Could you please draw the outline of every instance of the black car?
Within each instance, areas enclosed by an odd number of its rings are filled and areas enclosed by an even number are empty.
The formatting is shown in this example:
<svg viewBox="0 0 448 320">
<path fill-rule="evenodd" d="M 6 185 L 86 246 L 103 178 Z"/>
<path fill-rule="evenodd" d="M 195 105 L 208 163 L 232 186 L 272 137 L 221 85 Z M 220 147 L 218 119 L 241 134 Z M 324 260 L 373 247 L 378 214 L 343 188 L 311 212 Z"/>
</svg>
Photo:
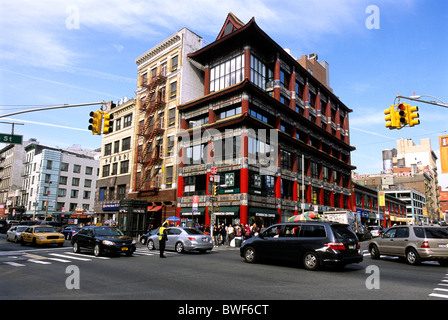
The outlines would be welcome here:
<svg viewBox="0 0 448 320">
<path fill-rule="evenodd" d="M 83 249 L 93 251 L 94 255 L 98 256 L 102 254 L 115 254 L 124 253 L 128 256 L 131 256 L 136 249 L 136 242 L 130 237 L 125 236 L 120 229 L 103 226 L 85 226 L 72 237 L 71 243 L 73 246 L 73 252 L 78 253 Z"/>
<path fill-rule="evenodd" d="M 253 263 L 262 258 L 285 259 L 302 262 L 306 270 L 316 270 L 323 265 L 333 265 L 343 267 L 348 264 L 353 263 L 358 263 L 363 261 L 363 256 L 360 251 L 360 245 L 357 236 L 350 230 L 349 225 L 330 222 L 290 222 L 272 225 L 255 237 L 247 239 L 240 248 L 240 255 L 249 263 Z"/>
</svg>

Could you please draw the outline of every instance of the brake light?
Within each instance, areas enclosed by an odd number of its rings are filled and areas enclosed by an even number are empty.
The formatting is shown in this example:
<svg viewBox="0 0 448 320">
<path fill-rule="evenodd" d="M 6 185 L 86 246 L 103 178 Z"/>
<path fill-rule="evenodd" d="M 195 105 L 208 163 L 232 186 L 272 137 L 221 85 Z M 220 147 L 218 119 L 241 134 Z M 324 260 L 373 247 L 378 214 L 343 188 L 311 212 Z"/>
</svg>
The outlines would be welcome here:
<svg viewBox="0 0 448 320">
<path fill-rule="evenodd" d="M 196 241 L 196 238 L 194 237 L 189 237 L 187 238 L 191 241 Z"/>
<path fill-rule="evenodd" d="M 331 242 L 326 244 L 328 248 L 336 250 L 345 250 L 345 246 L 344 243 L 340 242 Z"/>
<path fill-rule="evenodd" d="M 422 242 L 421 248 L 428 248 L 429 249 L 430 248 L 429 243 L 428 241 L 423 241 L 425 242 Z"/>
</svg>

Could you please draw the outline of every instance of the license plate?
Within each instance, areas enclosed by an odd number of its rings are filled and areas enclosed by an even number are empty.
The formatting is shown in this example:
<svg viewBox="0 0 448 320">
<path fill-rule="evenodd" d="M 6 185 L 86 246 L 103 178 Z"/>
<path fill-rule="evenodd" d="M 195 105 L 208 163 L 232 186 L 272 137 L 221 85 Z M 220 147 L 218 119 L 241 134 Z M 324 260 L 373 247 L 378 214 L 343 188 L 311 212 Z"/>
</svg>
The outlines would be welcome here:
<svg viewBox="0 0 448 320">
<path fill-rule="evenodd" d="M 124 247 L 120 250 L 125 251 L 129 250 L 128 249 L 127 247 Z"/>
<path fill-rule="evenodd" d="M 447 244 L 439 244 L 439 248 L 447 248 L 448 247 Z"/>
<path fill-rule="evenodd" d="M 349 245 L 348 248 L 351 249 L 355 249 L 355 245 Z"/>
<path fill-rule="evenodd" d="M 208 239 L 206 238 L 202 238 L 203 243 L 204 242 L 208 242 Z"/>
</svg>

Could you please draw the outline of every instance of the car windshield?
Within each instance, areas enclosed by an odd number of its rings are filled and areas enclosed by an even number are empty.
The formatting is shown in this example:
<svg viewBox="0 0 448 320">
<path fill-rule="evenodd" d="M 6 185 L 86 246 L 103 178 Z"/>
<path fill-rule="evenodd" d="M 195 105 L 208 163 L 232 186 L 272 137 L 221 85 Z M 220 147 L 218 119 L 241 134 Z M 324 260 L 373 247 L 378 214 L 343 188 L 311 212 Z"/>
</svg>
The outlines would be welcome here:
<svg viewBox="0 0 448 320">
<path fill-rule="evenodd" d="M 188 234 L 193 235 L 202 235 L 203 233 L 202 231 L 195 229 L 189 228 L 187 228 L 183 230 Z"/>
<path fill-rule="evenodd" d="M 426 238 L 447 239 L 448 239 L 448 231 L 442 228 L 425 228 L 426 234 Z"/>
<path fill-rule="evenodd" d="M 25 230 L 27 227 L 28 226 L 18 226 L 16 230 L 17 232 L 21 232 Z"/>
<path fill-rule="evenodd" d="M 34 230 L 35 233 L 39 233 L 52 232 L 56 232 L 54 228 L 52 227 L 36 227 Z"/>
<path fill-rule="evenodd" d="M 357 237 L 356 236 L 347 226 L 341 225 L 332 225 L 331 227 L 335 236 L 336 239 L 334 240 L 338 241 L 342 241 L 353 240 L 357 241 Z"/>
<path fill-rule="evenodd" d="M 98 227 L 100 228 L 95 228 L 95 235 L 100 236 L 122 236 L 124 235 L 122 231 L 118 229 L 114 229 L 107 227 Z"/>
</svg>

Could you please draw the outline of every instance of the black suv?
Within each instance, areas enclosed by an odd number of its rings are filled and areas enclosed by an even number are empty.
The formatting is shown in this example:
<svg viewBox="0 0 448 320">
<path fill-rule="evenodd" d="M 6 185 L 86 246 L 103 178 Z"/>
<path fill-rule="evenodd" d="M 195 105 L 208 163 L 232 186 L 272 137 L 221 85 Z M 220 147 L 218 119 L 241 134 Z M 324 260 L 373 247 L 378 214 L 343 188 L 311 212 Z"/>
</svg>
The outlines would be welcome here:
<svg viewBox="0 0 448 320">
<path fill-rule="evenodd" d="M 274 258 L 294 260 L 302 262 L 304 266 L 307 270 L 316 270 L 323 265 L 334 265 L 342 267 L 350 263 L 359 263 L 363 261 L 363 256 L 361 253 L 358 239 L 354 232 L 350 230 L 348 225 L 330 222 L 290 222 L 272 225 L 255 237 L 249 239 L 244 242 L 240 249 L 240 255 L 249 263 L 253 263 L 257 261 L 261 258 Z"/>
</svg>

